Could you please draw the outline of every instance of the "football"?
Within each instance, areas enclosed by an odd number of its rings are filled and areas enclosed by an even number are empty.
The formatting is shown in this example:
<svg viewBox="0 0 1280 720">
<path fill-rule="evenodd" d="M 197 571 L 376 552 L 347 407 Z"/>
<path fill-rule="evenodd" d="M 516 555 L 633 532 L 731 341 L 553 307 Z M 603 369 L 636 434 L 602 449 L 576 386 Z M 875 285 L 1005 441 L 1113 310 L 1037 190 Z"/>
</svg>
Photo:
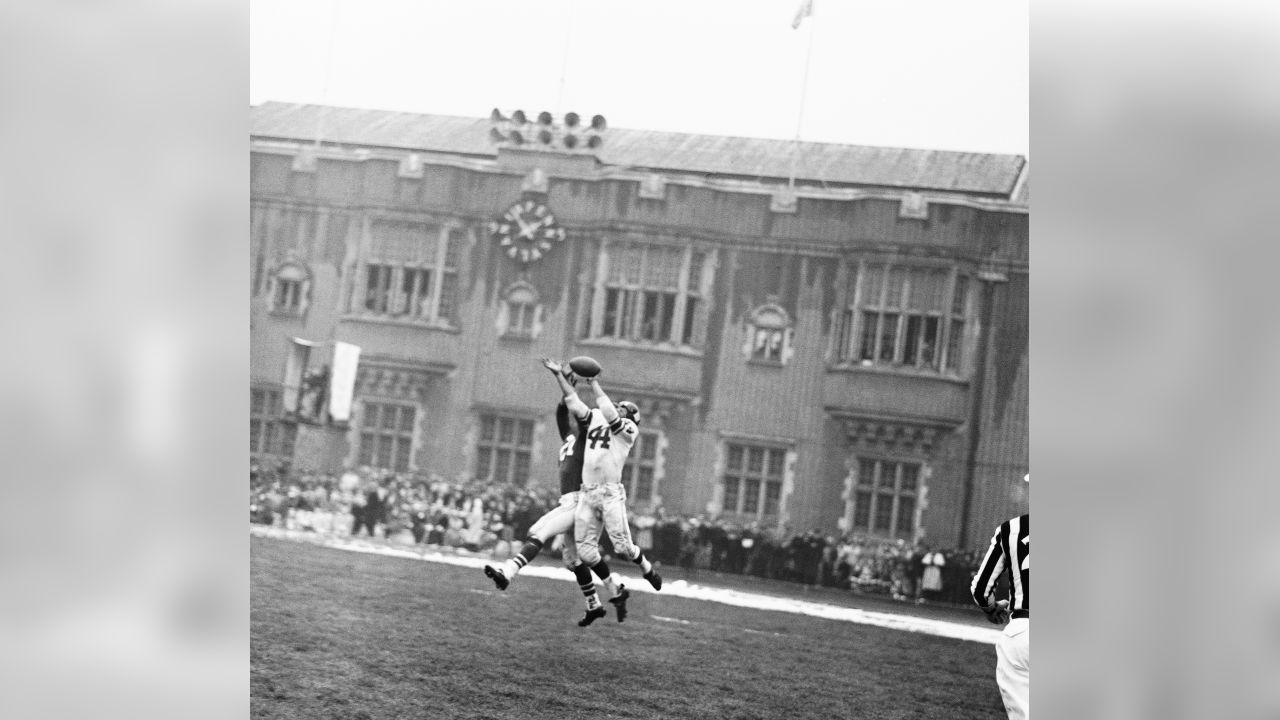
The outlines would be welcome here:
<svg viewBox="0 0 1280 720">
<path fill-rule="evenodd" d="M 590 378 L 599 374 L 602 369 L 601 365 L 593 358 L 584 355 L 575 357 L 569 360 L 569 365 L 573 372 L 579 376 L 585 378 Z"/>
</svg>

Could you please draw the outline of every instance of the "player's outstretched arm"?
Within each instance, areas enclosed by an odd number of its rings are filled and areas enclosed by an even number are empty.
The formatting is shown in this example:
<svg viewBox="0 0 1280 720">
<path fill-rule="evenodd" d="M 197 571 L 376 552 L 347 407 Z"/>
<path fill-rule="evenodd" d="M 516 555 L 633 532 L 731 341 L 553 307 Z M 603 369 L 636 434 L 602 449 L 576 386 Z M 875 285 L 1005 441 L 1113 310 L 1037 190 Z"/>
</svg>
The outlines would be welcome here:
<svg viewBox="0 0 1280 720">
<path fill-rule="evenodd" d="M 607 424 L 611 425 L 618 420 L 619 414 L 616 407 L 602 389 L 599 384 L 598 376 L 589 379 L 596 401 L 596 406 L 601 412 Z"/>
<path fill-rule="evenodd" d="M 564 375 L 564 367 L 558 362 L 549 358 L 542 358 L 542 365 L 551 371 L 561 390 L 567 407 L 576 418 L 584 418 L 591 410 L 578 396 L 575 389 Z"/>
</svg>

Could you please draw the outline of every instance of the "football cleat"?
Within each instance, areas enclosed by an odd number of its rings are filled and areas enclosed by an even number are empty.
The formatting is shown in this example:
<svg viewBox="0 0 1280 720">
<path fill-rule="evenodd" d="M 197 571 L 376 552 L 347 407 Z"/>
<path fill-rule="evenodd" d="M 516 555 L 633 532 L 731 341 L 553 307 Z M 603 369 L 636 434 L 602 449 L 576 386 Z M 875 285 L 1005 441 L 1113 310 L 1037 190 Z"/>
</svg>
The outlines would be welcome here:
<svg viewBox="0 0 1280 720">
<path fill-rule="evenodd" d="M 655 590 L 660 591 L 662 586 L 662 578 L 655 569 L 651 569 L 651 571 L 643 576 L 651 585 Z"/>
<path fill-rule="evenodd" d="M 490 564 L 485 564 L 484 569 L 485 575 L 492 579 L 498 590 L 505 591 L 509 584 L 509 580 L 505 575 L 500 568 Z"/>
<path fill-rule="evenodd" d="M 590 625 L 597 619 L 605 617 L 607 612 L 602 605 L 595 608 L 587 610 L 583 618 L 577 622 L 580 627 L 585 627 Z"/>
<path fill-rule="evenodd" d="M 622 585 L 617 596 L 610 598 L 608 602 L 615 606 L 617 615 L 617 621 L 620 623 L 624 621 L 627 615 L 627 609 L 626 602 L 629 597 L 629 591 Z"/>
</svg>

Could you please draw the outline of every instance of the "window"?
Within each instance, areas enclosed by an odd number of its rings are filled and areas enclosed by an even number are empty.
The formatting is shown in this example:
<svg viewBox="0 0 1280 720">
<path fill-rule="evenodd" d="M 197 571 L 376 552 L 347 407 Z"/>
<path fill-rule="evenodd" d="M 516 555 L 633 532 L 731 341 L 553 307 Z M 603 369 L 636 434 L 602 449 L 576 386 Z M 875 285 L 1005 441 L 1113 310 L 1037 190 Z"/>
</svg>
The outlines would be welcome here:
<svg viewBox="0 0 1280 720">
<path fill-rule="evenodd" d="M 589 291 L 589 307 L 584 336 L 590 338 L 613 338 L 637 342 L 700 345 L 706 310 L 703 300 L 705 253 L 684 247 L 631 243 L 607 245 L 600 256 L 599 279 Z"/>
<path fill-rule="evenodd" d="M 309 273 L 304 267 L 294 262 L 287 262 L 278 268 L 270 279 L 268 300 L 270 309 L 274 312 L 295 315 L 302 315 L 306 309 L 310 285 Z"/>
<path fill-rule="evenodd" d="M 360 308 L 364 313 L 430 323 L 455 322 L 457 281 L 462 252 L 462 239 L 449 230 L 414 222 L 379 220 L 372 223 L 373 238 L 361 279 L 363 300 Z"/>
<path fill-rule="evenodd" d="M 915 528 L 915 513 L 919 491 L 920 466 L 914 463 L 873 459 L 860 459 L 853 501 L 853 525 L 852 530 L 889 538 L 913 539 Z"/>
<path fill-rule="evenodd" d="M 251 401 L 250 450 L 253 455 L 263 454 L 287 458 L 292 458 L 296 438 L 297 424 L 284 418 L 281 392 L 277 390 L 251 388 Z"/>
<path fill-rule="evenodd" d="M 784 449 L 753 446 L 731 443 L 727 447 L 727 459 L 723 481 L 724 491 L 723 512 L 762 518 L 776 516 L 780 513 L 780 503 L 786 453 Z"/>
<path fill-rule="evenodd" d="M 281 267 L 272 268 L 276 261 L 292 257 L 308 257 L 317 243 L 334 242 L 342 243 L 348 217 L 329 208 L 303 207 L 266 202 L 258 202 L 251 205 L 252 287 L 254 296 L 265 296 L 272 310 L 286 313 L 287 307 L 280 303 L 280 291 L 277 284 Z M 297 312 L 305 313 L 305 288 L 301 307 Z M 301 272 L 302 280 L 309 280 L 309 272 Z"/>
<path fill-rule="evenodd" d="M 622 481 L 627 489 L 628 497 L 632 502 L 645 503 L 652 501 L 655 489 L 655 470 L 659 440 L 659 433 L 655 431 L 641 430 L 623 469 Z"/>
<path fill-rule="evenodd" d="M 363 410 L 360 423 L 360 441 L 358 457 L 360 464 L 402 472 L 410 470 L 416 410 L 414 406 L 395 403 L 364 401 L 362 405 Z"/>
<path fill-rule="evenodd" d="M 789 345 L 788 331 L 789 321 L 786 313 L 782 308 L 772 305 L 767 305 L 753 312 L 750 329 L 751 335 L 751 359 L 779 363 L 784 361 L 784 348 Z"/>
<path fill-rule="evenodd" d="M 523 487 L 527 484 L 529 477 L 534 424 L 532 420 L 485 414 L 480 416 L 480 435 L 477 449 L 476 480 L 501 483 Z"/>
<path fill-rule="evenodd" d="M 944 268 L 913 268 L 884 264 L 867 263 L 861 266 L 852 307 L 843 312 L 838 338 L 839 361 L 863 364 L 913 368 L 934 371 L 958 371 L 963 353 L 963 336 L 967 311 L 968 277 Z"/>
<path fill-rule="evenodd" d="M 533 287 L 524 283 L 518 283 L 508 290 L 506 297 L 506 327 L 505 332 L 508 336 L 527 337 L 532 337 L 533 333 L 535 316 L 538 308 L 537 301 L 537 293 Z"/>
</svg>

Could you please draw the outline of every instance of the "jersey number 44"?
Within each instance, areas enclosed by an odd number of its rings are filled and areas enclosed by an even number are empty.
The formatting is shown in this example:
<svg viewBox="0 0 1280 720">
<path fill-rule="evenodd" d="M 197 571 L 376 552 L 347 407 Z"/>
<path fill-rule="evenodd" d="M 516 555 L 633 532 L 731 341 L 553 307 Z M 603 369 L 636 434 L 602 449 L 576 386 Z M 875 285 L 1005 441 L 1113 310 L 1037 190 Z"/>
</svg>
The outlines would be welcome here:
<svg viewBox="0 0 1280 720">
<path fill-rule="evenodd" d="M 597 426 L 588 433 L 587 437 L 590 442 L 590 449 L 595 449 L 598 447 L 608 449 L 610 445 L 610 434 L 607 427 L 601 426 Z"/>
</svg>

